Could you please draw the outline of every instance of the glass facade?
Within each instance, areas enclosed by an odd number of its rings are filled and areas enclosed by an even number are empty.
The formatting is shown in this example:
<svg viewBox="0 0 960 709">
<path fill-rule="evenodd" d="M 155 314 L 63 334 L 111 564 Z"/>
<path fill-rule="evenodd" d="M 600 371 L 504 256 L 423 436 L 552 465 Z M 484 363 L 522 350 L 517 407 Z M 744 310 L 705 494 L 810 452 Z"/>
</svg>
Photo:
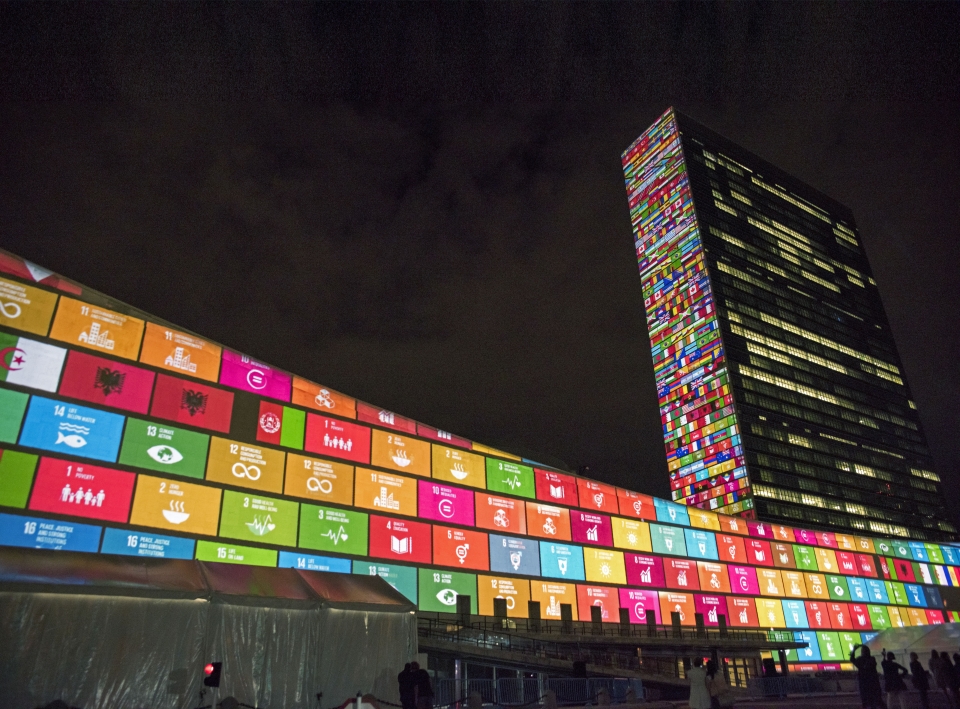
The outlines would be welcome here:
<svg viewBox="0 0 960 709">
<path fill-rule="evenodd" d="M 941 502 L 942 494 L 877 289 L 849 210 L 680 113 L 669 110 L 622 155 L 640 269 L 674 500 L 682 504 L 771 521 L 926 540 L 954 539 L 956 531 Z"/>
</svg>

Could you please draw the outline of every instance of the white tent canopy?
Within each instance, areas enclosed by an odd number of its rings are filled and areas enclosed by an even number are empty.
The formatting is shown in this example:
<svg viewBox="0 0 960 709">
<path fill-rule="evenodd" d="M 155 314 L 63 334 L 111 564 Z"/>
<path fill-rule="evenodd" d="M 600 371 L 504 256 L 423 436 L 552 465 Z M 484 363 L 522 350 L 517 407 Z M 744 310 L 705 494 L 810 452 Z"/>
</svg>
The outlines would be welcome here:
<svg viewBox="0 0 960 709">
<path fill-rule="evenodd" d="M 169 560 L 0 548 L 0 664 L 0 692 L 4 707 L 30 709 L 57 699 L 82 708 L 175 707 L 189 709 L 198 705 L 202 668 L 208 661 L 222 661 L 223 671 L 219 697 L 234 696 L 241 702 L 256 707 L 330 707 L 361 691 L 397 702 L 396 673 L 417 654 L 415 606 L 380 578 L 180 560 Z"/>
<path fill-rule="evenodd" d="M 897 662 L 905 666 L 909 660 L 909 653 L 916 652 L 924 665 L 929 658 L 931 650 L 935 649 L 941 652 L 947 652 L 951 656 L 960 649 L 960 623 L 948 623 L 937 625 L 918 626 L 899 628 L 892 628 L 880 633 L 866 644 L 877 657 L 883 649 L 895 653 Z"/>
</svg>

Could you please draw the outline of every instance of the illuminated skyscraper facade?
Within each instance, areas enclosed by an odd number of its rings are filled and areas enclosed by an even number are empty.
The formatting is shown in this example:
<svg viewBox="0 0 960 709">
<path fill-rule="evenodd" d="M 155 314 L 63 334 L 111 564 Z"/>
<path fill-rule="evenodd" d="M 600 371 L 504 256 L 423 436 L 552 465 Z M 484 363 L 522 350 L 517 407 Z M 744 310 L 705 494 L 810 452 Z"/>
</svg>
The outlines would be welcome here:
<svg viewBox="0 0 960 709">
<path fill-rule="evenodd" d="M 930 539 L 954 539 L 956 531 L 943 506 L 941 490 L 877 289 L 850 210 L 671 108 L 623 153 L 623 163 L 652 349 L 673 499 L 683 504 L 777 522 Z"/>
</svg>

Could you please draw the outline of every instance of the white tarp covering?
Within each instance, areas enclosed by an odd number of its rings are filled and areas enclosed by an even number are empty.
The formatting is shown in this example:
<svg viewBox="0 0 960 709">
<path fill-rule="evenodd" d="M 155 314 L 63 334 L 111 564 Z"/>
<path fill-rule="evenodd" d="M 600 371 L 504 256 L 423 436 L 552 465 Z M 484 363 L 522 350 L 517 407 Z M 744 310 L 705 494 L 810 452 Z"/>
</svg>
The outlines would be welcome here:
<svg viewBox="0 0 960 709">
<path fill-rule="evenodd" d="M 909 653 L 916 652 L 923 663 L 927 662 L 933 649 L 953 655 L 960 646 L 960 623 L 944 623 L 944 624 L 898 628 L 892 628 L 882 632 L 866 643 L 872 653 L 878 656 L 882 649 L 895 653 L 897 661 L 905 667 L 909 661 Z"/>
<path fill-rule="evenodd" d="M 276 598 L 263 592 L 264 580 L 280 578 L 274 589 L 297 580 L 293 570 L 268 569 L 252 571 L 219 567 L 217 574 L 232 574 L 254 587 L 249 596 L 211 592 L 200 598 L 151 598 L 148 590 L 137 588 L 134 595 L 95 593 L 103 578 L 83 593 L 24 590 L 0 583 L 0 706 L 11 709 L 33 709 L 56 699 L 86 709 L 192 708 L 198 706 L 202 667 L 208 661 L 222 661 L 223 673 L 218 699 L 231 695 L 244 704 L 262 708 L 330 707 L 360 691 L 398 702 L 395 676 L 416 654 L 416 617 L 405 598 L 392 604 L 371 602 L 372 583 L 386 584 L 381 579 L 357 577 L 359 601 L 349 599 L 350 577 L 335 580 L 338 601 L 321 598 L 315 593 L 327 574 L 314 574 L 310 584 L 302 585 L 306 599 Z M 3 574 L 3 555 L 0 551 L 0 581 L 9 581 Z M 212 699 L 209 689 L 204 704 Z M 324 693 L 320 704 L 316 693 Z"/>
</svg>

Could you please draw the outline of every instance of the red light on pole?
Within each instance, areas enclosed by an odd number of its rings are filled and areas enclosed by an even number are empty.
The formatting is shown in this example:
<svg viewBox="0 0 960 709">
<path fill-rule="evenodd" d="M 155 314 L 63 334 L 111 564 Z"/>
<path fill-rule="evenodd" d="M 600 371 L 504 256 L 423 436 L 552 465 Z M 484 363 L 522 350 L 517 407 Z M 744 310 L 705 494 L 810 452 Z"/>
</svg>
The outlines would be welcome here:
<svg viewBox="0 0 960 709">
<path fill-rule="evenodd" d="M 219 687 L 221 678 L 222 662 L 212 662 L 206 664 L 203 669 L 204 674 L 203 685 L 210 687 Z"/>
</svg>

